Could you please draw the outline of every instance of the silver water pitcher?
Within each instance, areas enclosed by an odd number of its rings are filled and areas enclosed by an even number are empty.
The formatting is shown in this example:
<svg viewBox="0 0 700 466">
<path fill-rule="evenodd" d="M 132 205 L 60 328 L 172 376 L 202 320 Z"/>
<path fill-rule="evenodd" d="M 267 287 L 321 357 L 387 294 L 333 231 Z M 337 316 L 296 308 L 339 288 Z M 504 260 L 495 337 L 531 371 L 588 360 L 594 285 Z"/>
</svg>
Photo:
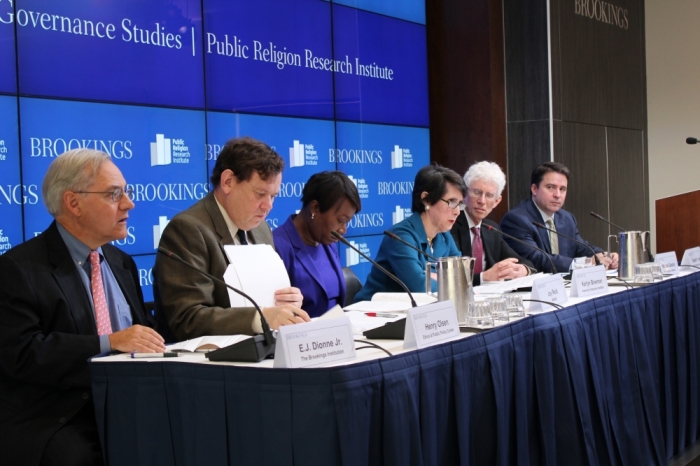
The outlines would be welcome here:
<svg viewBox="0 0 700 466">
<path fill-rule="evenodd" d="M 649 252 L 650 244 L 650 231 L 628 231 L 624 232 L 620 232 L 616 235 L 608 235 L 608 250 L 611 251 L 611 238 L 615 238 L 618 244 L 619 254 L 618 277 L 622 279 L 633 279 L 636 265 L 645 263 L 650 261 L 650 256 Z"/>
<path fill-rule="evenodd" d="M 438 301 L 453 300 L 459 322 L 466 322 L 468 305 L 470 302 L 474 301 L 473 282 L 474 258 L 468 257 L 446 257 L 438 259 L 436 262 L 426 262 L 426 292 L 431 295 L 436 295 L 432 292 L 431 279 L 432 275 L 436 273 L 437 287 L 437 297 Z"/>
</svg>

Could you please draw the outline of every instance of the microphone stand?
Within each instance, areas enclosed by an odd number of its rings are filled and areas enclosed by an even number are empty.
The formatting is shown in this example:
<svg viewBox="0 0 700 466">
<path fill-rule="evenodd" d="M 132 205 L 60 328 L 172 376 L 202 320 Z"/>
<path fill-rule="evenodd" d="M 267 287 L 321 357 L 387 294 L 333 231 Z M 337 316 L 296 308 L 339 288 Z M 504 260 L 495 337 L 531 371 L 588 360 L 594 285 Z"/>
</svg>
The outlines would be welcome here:
<svg viewBox="0 0 700 466">
<path fill-rule="evenodd" d="M 406 317 L 386 324 L 377 328 L 363 332 L 364 336 L 369 339 L 384 339 L 403 340 L 405 335 Z M 354 246 L 342 236 L 333 230 L 331 234 L 342 243 L 348 247 L 354 250 L 401 286 L 408 295 L 411 301 L 412 307 L 418 307 L 408 287 L 397 277 L 389 272 Z"/>
<path fill-rule="evenodd" d="M 427 258 L 434 261 L 438 261 L 438 259 L 422 250 L 409 243 L 393 233 L 385 229 L 384 234 L 387 236 L 404 244 L 425 256 Z"/>
<path fill-rule="evenodd" d="M 628 231 L 615 224 L 596 213 L 591 211 L 590 215 L 597 219 L 598 219 L 616 228 L 620 231 Z"/>
<path fill-rule="evenodd" d="M 274 357 L 276 343 L 276 339 L 258 304 L 249 296 L 245 293 L 229 285 L 222 280 L 208 273 L 201 270 L 185 261 L 176 254 L 159 246 L 158 252 L 185 265 L 195 271 L 228 288 L 247 299 L 253 304 L 260 317 L 263 334 L 255 335 L 253 337 L 220 349 L 206 353 L 205 357 L 213 361 L 248 362 L 259 362 L 268 357 Z"/>
<path fill-rule="evenodd" d="M 489 230 L 492 230 L 497 232 L 504 236 L 505 236 L 527 246 L 538 251 L 542 252 L 549 261 L 552 268 L 552 274 L 557 274 L 558 273 L 553 261 L 548 253 L 542 249 L 505 232 L 494 227 L 490 225 L 486 225 Z"/>
<path fill-rule="evenodd" d="M 556 234 L 570 240 L 587 248 L 592 252 L 594 260 L 597 265 L 602 265 L 594 250 L 591 246 L 583 242 L 579 241 L 574 238 L 570 237 L 555 230 L 550 229 L 538 222 L 532 222 L 532 224 L 539 228 L 543 229 Z"/>
</svg>

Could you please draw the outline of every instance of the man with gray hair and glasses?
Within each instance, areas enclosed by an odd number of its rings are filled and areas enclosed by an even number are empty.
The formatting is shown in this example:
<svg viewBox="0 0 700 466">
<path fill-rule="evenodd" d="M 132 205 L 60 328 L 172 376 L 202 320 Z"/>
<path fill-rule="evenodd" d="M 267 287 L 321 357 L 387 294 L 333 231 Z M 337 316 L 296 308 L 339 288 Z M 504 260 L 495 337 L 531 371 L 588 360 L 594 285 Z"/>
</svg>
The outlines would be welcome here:
<svg viewBox="0 0 700 466">
<path fill-rule="evenodd" d="M 451 232 L 457 246 L 464 256 L 475 257 L 474 286 L 487 281 L 497 281 L 516 278 L 528 275 L 535 269 L 530 262 L 520 257 L 504 240 L 501 234 L 492 228 L 498 229 L 497 224 L 486 218 L 502 199 L 501 195 L 506 183 L 505 175 L 496 163 L 483 161 L 472 165 L 464 175 L 464 179 L 468 192 L 464 199 L 465 209 L 456 220 Z"/>
<path fill-rule="evenodd" d="M 13 248 L 0 257 L 0 447 L 4 464 L 43 465 L 104 465 L 99 441 L 91 392 L 91 380 L 87 359 L 112 350 L 126 352 L 164 352 L 163 338 L 146 325 L 148 320 L 139 283 L 137 267 L 131 257 L 108 243 L 126 237 L 129 212 L 134 206 L 122 174 L 106 153 L 88 149 L 75 149 L 62 154 L 52 162 L 43 181 L 42 192 L 44 203 L 55 220 L 41 235 Z"/>
</svg>

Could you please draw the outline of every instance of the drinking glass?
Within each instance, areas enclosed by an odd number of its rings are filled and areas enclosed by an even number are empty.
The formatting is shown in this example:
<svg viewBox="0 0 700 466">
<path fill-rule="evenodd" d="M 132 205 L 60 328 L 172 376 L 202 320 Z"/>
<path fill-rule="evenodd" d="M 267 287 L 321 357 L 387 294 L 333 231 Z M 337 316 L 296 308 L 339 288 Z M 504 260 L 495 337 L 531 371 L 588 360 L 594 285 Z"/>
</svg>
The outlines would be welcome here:
<svg viewBox="0 0 700 466">
<path fill-rule="evenodd" d="M 574 258 L 572 265 L 572 270 L 580 269 L 590 267 L 592 267 L 595 263 L 592 257 L 576 257 L 578 258 Z"/>
<path fill-rule="evenodd" d="M 508 310 L 511 318 L 517 318 L 525 316 L 525 311 L 523 302 L 522 295 L 516 294 L 507 294 L 503 296 L 506 300 Z"/>
<path fill-rule="evenodd" d="M 471 302 L 468 304 L 467 319 L 467 324 L 472 327 L 480 327 L 484 328 L 493 327 L 493 318 L 491 312 L 491 304 L 487 301 L 480 301 L 478 302 Z"/>
<path fill-rule="evenodd" d="M 648 263 L 650 267 L 653 280 L 656 281 L 662 281 L 663 279 L 663 273 L 662 269 L 661 264 L 657 263 Z"/>
<path fill-rule="evenodd" d="M 494 326 L 501 325 L 509 322 L 509 313 L 506 299 L 502 297 L 490 297 L 485 300 L 491 304 L 491 314 L 493 318 Z"/>
<path fill-rule="evenodd" d="M 653 282 L 653 278 L 651 269 L 648 264 L 636 264 L 635 267 L 634 283 L 648 283 Z"/>
</svg>

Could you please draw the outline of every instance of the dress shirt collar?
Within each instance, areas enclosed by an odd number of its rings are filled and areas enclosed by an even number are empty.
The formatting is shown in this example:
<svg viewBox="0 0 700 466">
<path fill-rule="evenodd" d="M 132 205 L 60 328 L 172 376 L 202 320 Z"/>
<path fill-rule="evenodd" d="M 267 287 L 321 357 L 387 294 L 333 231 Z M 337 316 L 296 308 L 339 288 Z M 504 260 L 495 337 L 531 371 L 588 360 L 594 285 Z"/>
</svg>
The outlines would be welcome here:
<svg viewBox="0 0 700 466">
<path fill-rule="evenodd" d="M 70 233 L 57 221 L 56 224 L 60 235 L 66 245 L 71 257 L 78 266 L 85 269 L 85 264 L 90 262 L 88 260 L 91 249 Z M 103 256 L 101 246 L 96 250 L 100 255 L 101 261 Z"/>
<path fill-rule="evenodd" d="M 223 217 L 231 236 L 236 244 L 241 244 L 237 236 L 237 233 L 239 229 L 231 219 L 223 207 L 215 196 L 214 197 L 217 205 Z"/>
<path fill-rule="evenodd" d="M 481 225 L 482 222 L 479 222 L 479 224 L 475 224 L 471 217 L 467 214 L 466 210 L 463 212 L 468 222 L 468 225 L 470 230 L 470 232 L 473 227 L 476 227 L 480 229 Z"/>
<path fill-rule="evenodd" d="M 551 220 L 554 221 L 554 215 L 550 216 L 548 215 L 543 211 L 540 208 L 534 200 L 533 198 L 532 201 L 532 202 L 536 208 L 540 213 L 544 223 L 546 224 L 549 219 L 553 219 Z"/>
</svg>

